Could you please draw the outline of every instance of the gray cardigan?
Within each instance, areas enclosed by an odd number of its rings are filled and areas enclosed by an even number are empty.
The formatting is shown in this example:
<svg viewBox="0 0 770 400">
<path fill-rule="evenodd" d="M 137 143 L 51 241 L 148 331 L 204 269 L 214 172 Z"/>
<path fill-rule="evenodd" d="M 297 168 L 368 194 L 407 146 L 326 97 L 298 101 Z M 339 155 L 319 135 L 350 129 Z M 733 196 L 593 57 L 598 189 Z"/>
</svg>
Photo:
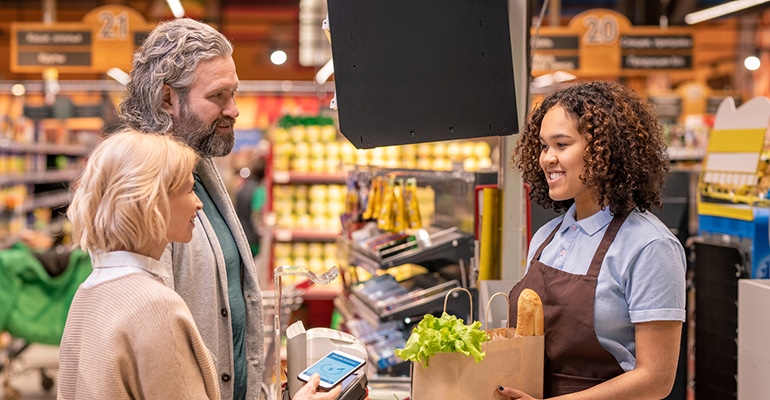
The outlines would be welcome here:
<svg viewBox="0 0 770 400">
<path fill-rule="evenodd" d="M 233 356 L 232 331 L 224 256 L 215 233 L 204 213 L 199 211 L 191 243 L 173 243 L 168 246 L 161 260 L 167 266 L 172 266 L 172 277 L 165 284 L 176 291 L 185 301 L 193 315 L 196 324 L 206 345 L 211 352 L 216 366 L 222 400 L 233 399 Z M 229 194 L 213 160 L 209 158 L 202 158 L 197 167 L 199 177 L 231 229 L 243 262 L 242 283 L 246 309 L 246 324 L 245 341 L 248 376 L 247 399 L 259 399 L 264 369 L 264 331 L 261 295 L 255 269 L 248 242 L 233 207 Z"/>
</svg>

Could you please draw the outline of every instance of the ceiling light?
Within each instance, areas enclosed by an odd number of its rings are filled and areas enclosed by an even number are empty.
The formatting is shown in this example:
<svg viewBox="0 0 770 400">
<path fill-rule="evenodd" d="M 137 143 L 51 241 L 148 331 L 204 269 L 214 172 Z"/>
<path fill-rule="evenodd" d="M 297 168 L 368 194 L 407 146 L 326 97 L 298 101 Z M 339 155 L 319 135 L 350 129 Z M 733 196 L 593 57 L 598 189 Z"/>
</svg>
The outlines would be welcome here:
<svg viewBox="0 0 770 400">
<path fill-rule="evenodd" d="M 11 86 L 11 94 L 18 97 L 23 96 L 26 92 L 26 87 L 22 84 L 18 83 Z"/>
<path fill-rule="evenodd" d="M 180 18 L 184 17 L 185 13 L 184 7 L 182 5 L 180 0 L 166 0 L 166 2 L 171 10 L 173 15 L 176 17 L 174 18 Z"/>
<path fill-rule="evenodd" d="M 575 75 L 562 71 L 556 71 L 552 74 L 545 74 L 534 78 L 531 83 L 533 87 L 542 89 L 553 85 L 562 83 L 570 81 L 577 79 Z"/>
<path fill-rule="evenodd" d="M 246 179 L 251 175 L 251 171 L 246 167 L 242 167 L 239 172 L 239 176 L 244 179 Z"/>
<path fill-rule="evenodd" d="M 109 69 L 106 73 L 107 75 L 124 86 L 126 86 L 130 80 L 130 75 L 118 67 L 114 67 Z"/>
<path fill-rule="evenodd" d="M 691 25 L 733 13 L 768 2 L 769 0 L 735 0 L 699 11 L 687 14 L 685 17 L 685 22 L 690 25 Z"/>
<path fill-rule="evenodd" d="M 531 83 L 533 87 L 540 88 L 544 88 L 553 85 L 555 82 L 554 78 L 552 74 L 545 74 L 534 78 Z"/>
<path fill-rule="evenodd" d="M 280 65 L 284 64 L 287 60 L 287 55 L 284 51 L 280 50 L 276 50 L 270 55 L 270 59 L 272 63 L 276 65 Z"/>
<path fill-rule="evenodd" d="M 553 73 L 554 78 L 554 82 L 561 83 L 571 81 L 576 79 L 578 78 L 574 75 L 564 71 L 557 71 Z"/>
<path fill-rule="evenodd" d="M 759 69 L 761 65 L 761 60 L 757 57 L 752 55 L 745 58 L 744 63 L 745 68 L 751 71 L 755 71 Z"/>
<path fill-rule="evenodd" d="M 334 72 L 333 60 L 331 58 L 324 66 L 319 69 L 315 76 L 315 81 L 321 85 L 325 83 Z"/>
</svg>

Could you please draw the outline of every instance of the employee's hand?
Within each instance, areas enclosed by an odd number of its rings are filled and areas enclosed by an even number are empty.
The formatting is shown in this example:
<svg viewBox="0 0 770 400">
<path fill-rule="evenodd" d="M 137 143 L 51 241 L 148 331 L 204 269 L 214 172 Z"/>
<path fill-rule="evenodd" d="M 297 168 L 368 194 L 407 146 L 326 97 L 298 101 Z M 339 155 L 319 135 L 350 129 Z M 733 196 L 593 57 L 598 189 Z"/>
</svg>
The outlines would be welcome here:
<svg viewBox="0 0 770 400">
<path fill-rule="evenodd" d="M 513 388 L 498 386 L 498 392 L 509 398 L 513 399 L 530 400 L 537 400 L 529 395 L 519 390 Z"/>
<path fill-rule="evenodd" d="M 320 376 L 317 374 L 313 374 L 307 383 L 293 396 L 293 400 L 336 400 L 339 396 L 341 392 L 341 386 L 340 383 L 327 392 L 319 392 L 317 391 L 320 380 Z"/>
</svg>

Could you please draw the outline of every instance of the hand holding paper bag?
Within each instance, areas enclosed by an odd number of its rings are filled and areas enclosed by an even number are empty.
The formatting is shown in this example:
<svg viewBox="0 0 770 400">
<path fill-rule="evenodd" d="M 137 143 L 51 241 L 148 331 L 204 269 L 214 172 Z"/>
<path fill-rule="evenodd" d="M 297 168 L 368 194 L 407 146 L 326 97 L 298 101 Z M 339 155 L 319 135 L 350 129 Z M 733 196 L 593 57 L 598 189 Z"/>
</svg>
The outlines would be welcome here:
<svg viewBox="0 0 770 400">
<path fill-rule="evenodd" d="M 539 314 L 542 319 L 542 307 L 536 293 L 529 291 L 536 297 L 530 297 L 532 312 L 520 313 L 529 315 L 534 319 L 526 324 L 531 327 L 532 335 L 526 336 L 516 336 L 516 328 L 503 328 L 481 331 L 479 321 L 467 327 L 475 327 L 486 337 L 481 347 L 484 358 L 477 362 L 473 357 L 457 352 L 438 352 L 423 360 L 412 362 L 412 400 L 474 399 L 485 400 L 502 399 L 503 395 L 497 390 L 500 385 L 515 387 L 534 396 L 542 396 L 543 387 L 544 339 L 542 334 L 534 336 L 538 325 L 536 320 L 537 308 L 541 309 Z M 495 295 L 507 296 L 503 292 Z M 542 329 L 542 321 L 539 325 Z"/>
</svg>

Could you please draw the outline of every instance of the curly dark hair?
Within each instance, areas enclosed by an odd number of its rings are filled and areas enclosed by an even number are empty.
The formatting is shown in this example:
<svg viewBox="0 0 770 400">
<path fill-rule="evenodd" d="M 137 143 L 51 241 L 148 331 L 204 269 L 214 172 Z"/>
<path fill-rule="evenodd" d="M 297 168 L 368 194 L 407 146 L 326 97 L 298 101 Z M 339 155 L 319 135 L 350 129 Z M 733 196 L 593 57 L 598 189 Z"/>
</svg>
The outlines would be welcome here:
<svg viewBox="0 0 770 400">
<path fill-rule="evenodd" d="M 530 185 L 530 200 L 546 208 L 553 207 L 556 212 L 566 210 L 574 203 L 574 199 L 555 201 L 549 197 L 549 187 L 539 161 L 542 150 L 540 135 L 541 123 L 546 113 L 557 104 L 576 120 L 576 128 L 586 141 L 586 150 L 583 158 L 585 166 L 580 178 L 593 192 L 602 209 L 608 204 L 613 214 L 625 215 L 635 208 L 644 211 L 661 207 L 660 191 L 671 168 L 661 126 L 651 105 L 642 99 L 632 90 L 618 83 L 597 81 L 577 83 L 549 95 L 530 113 L 525 130 L 521 135 L 513 152 L 512 165 L 521 172 L 524 181 Z"/>
</svg>

